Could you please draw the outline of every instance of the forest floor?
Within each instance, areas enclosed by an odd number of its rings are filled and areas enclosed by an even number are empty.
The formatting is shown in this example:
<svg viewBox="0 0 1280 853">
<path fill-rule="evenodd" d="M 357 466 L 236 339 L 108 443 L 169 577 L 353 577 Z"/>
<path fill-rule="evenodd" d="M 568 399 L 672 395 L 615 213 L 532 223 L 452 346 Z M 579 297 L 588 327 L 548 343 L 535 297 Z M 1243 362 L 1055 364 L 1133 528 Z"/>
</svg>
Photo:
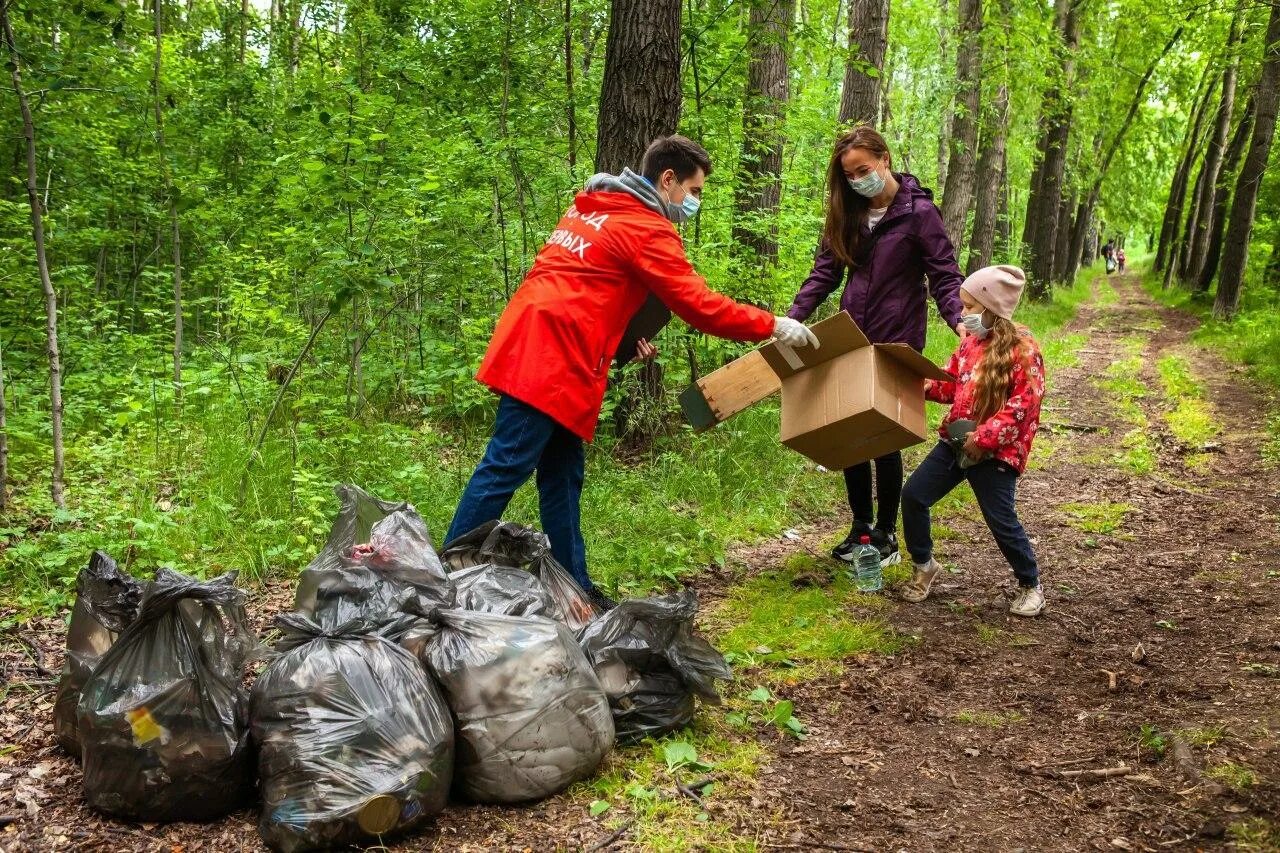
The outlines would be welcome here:
<svg viewBox="0 0 1280 853">
<path fill-rule="evenodd" d="M 1037 546 L 1049 605 L 1039 620 L 1008 616 L 1011 577 L 964 487 L 940 514 L 938 554 L 950 570 L 924 605 L 850 593 L 844 580 L 826 588 L 834 564 L 821 555 L 845 530 L 843 517 L 814 522 L 781 539 L 737 550 L 725 568 L 698 578 L 709 634 L 733 648 L 739 679 L 727 692 L 726 708 L 705 710 L 689 740 L 697 761 L 657 746 L 616 751 L 597 781 L 528 808 L 456 807 L 418 835 L 390 845 L 395 850 L 701 849 L 881 850 L 1121 850 L 1224 849 L 1280 850 L 1280 468 L 1264 427 L 1272 402 L 1233 365 L 1187 341 L 1195 319 L 1158 305 L 1129 277 L 1102 281 L 1062 334 L 1070 350 L 1051 373 L 1044 428 L 1019 494 L 1020 512 Z M 79 769 L 54 746 L 49 720 L 64 623 L 49 618 L 23 624 L 0 650 L 7 679 L 0 715 L 0 765 L 0 850 L 260 850 L 253 811 L 211 825 L 124 825 L 102 820 L 82 806 Z M 289 600 L 283 581 L 264 590 L 253 610 L 263 614 Z M 685 782 L 707 775 L 717 781 L 700 802 Z"/>
</svg>

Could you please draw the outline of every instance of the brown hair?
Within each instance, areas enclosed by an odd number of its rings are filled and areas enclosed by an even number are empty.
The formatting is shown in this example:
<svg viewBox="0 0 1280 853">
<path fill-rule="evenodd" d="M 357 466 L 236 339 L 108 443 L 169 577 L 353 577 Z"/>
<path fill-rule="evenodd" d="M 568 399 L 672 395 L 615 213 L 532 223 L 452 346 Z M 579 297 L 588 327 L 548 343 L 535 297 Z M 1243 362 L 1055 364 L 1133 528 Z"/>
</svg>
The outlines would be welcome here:
<svg viewBox="0 0 1280 853">
<path fill-rule="evenodd" d="M 976 372 L 977 376 L 974 394 L 974 418 L 979 424 L 988 419 L 1003 407 L 1007 401 L 1013 369 L 1022 355 L 1021 335 L 1016 325 L 1008 319 L 995 317 L 991 325 L 991 331 Z M 989 310 L 984 310 L 984 323 L 993 316 Z"/>
<path fill-rule="evenodd" d="M 877 157 L 890 158 L 889 150 L 883 137 L 870 126 L 860 125 L 842 134 L 836 142 L 827 172 L 827 190 L 826 217 L 822 241 L 840 263 L 849 268 L 856 267 L 862 238 L 860 227 L 866 220 L 870 206 L 870 200 L 853 191 L 849 185 L 841 163 L 842 157 L 852 149 L 865 149 Z"/>
<path fill-rule="evenodd" d="M 706 177 L 712 173 L 712 164 L 709 154 L 701 145 L 681 135 L 672 135 L 655 139 L 649 146 L 641 161 L 641 175 L 656 185 L 662 174 L 669 169 L 673 170 L 678 181 L 683 181 L 693 176 L 700 168 Z"/>
</svg>

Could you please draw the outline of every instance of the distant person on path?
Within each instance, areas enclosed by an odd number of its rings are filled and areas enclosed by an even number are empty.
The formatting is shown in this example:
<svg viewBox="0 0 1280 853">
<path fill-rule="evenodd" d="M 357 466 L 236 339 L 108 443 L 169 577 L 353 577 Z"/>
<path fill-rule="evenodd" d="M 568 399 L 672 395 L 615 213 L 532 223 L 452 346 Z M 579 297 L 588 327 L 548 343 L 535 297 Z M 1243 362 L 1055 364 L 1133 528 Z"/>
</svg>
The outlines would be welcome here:
<svg viewBox="0 0 1280 853">
<path fill-rule="evenodd" d="M 814 264 L 786 316 L 805 321 L 834 290 L 844 284 L 840 304 L 873 343 L 902 342 L 922 351 L 925 344 L 928 309 L 925 279 L 942 319 L 960 335 L 961 302 L 958 293 L 963 278 L 931 192 L 909 173 L 893 171 L 890 152 L 883 137 L 871 127 L 860 126 L 838 137 L 828 168 L 826 221 Z M 872 463 L 866 462 L 843 471 L 853 522 L 849 536 L 833 550 L 832 557 L 851 562 L 862 535 L 869 535 L 886 566 L 899 560 L 896 532 L 903 477 L 902 454 L 895 452 L 874 460 L 877 501 L 873 504 Z"/>
<path fill-rule="evenodd" d="M 1116 249 L 1114 239 L 1110 239 L 1102 249 L 1102 255 L 1105 260 L 1105 271 L 1109 274 L 1115 271 L 1116 265 L 1116 260 L 1115 255 Z"/>
<path fill-rule="evenodd" d="M 963 322 L 969 332 L 945 369 L 955 381 L 929 381 L 926 385 L 927 400 L 952 404 L 939 429 L 942 439 L 907 480 L 902 499 L 904 538 L 914 564 L 914 576 L 901 592 L 907 602 L 925 601 L 942 566 L 934 558 L 929 509 L 966 479 L 970 484 L 981 513 L 1017 580 L 1018 590 L 1009 611 L 1017 616 L 1038 616 L 1045 604 L 1035 553 L 1015 510 L 1017 478 L 1023 473 L 1037 429 L 1045 383 L 1043 359 L 1030 330 L 1011 321 L 1025 284 L 1024 271 L 1011 265 L 982 268 L 964 281 L 960 295 L 965 311 Z"/>
<path fill-rule="evenodd" d="M 1116 256 L 1118 271 L 1123 274 L 1126 268 L 1126 256 L 1123 248 L 1116 248 Z"/>
<path fill-rule="evenodd" d="M 632 317 L 652 293 L 681 318 L 701 332 L 733 340 L 762 341 L 771 337 L 793 346 L 817 345 L 816 337 L 801 322 L 735 301 L 711 290 L 689 262 L 675 224 L 697 213 L 705 180 L 713 168 L 704 148 L 681 135 L 657 139 L 644 154 L 640 175 L 626 168 L 621 175 L 596 174 L 563 216 L 499 320 L 476 378 L 500 395 L 493 435 L 463 494 L 446 538 L 447 542 L 503 515 L 515 491 L 536 471 L 541 521 L 556 559 L 568 569 L 599 606 L 612 606 L 589 578 L 579 515 L 585 458 L 583 442 L 592 441 L 605 394 L 609 367 Z M 651 358 L 656 350 L 642 340 L 637 349 L 640 358 Z"/>
</svg>

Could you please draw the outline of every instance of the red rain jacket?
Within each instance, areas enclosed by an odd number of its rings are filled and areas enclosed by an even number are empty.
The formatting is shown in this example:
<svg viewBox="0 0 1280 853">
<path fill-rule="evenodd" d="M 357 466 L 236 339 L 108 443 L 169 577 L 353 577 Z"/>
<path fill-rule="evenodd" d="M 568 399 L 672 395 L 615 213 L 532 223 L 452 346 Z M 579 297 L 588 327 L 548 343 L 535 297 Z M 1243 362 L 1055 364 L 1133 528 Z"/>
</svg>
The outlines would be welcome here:
<svg viewBox="0 0 1280 853">
<path fill-rule="evenodd" d="M 711 290 L 687 259 L 681 239 L 672 222 L 628 193 L 613 191 L 580 192 L 536 258 L 535 263 L 500 318 L 476 378 L 497 392 L 509 395 L 545 413 L 584 440 L 592 441 L 605 393 L 610 363 L 628 324 L 651 292 L 686 323 L 702 332 L 731 340 L 762 341 L 773 335 L 773 314 L 738 302 Z"/>
</svg>

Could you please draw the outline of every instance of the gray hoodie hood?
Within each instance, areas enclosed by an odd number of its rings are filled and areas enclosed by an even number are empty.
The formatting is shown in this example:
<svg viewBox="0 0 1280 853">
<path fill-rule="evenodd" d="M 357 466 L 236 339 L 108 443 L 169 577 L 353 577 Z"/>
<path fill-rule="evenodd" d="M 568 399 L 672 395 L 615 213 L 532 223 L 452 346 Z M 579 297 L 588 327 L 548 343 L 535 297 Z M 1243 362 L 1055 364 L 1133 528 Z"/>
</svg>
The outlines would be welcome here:
<svg viewBox="0 0 1280 853">
<path fill-rule="evenodd" d="M 629 194 L 647 207 L 674 222 L 679 223 L 688 219 L 681 207 L 669 204 L 664 200 L 653 185 L 644 177 L 624 167 L 622 173 L 616 176 L 606 173 L 598 173 L 588 181 L 585 188 L 586 192 L 619 192 Z"/>
</svg>

